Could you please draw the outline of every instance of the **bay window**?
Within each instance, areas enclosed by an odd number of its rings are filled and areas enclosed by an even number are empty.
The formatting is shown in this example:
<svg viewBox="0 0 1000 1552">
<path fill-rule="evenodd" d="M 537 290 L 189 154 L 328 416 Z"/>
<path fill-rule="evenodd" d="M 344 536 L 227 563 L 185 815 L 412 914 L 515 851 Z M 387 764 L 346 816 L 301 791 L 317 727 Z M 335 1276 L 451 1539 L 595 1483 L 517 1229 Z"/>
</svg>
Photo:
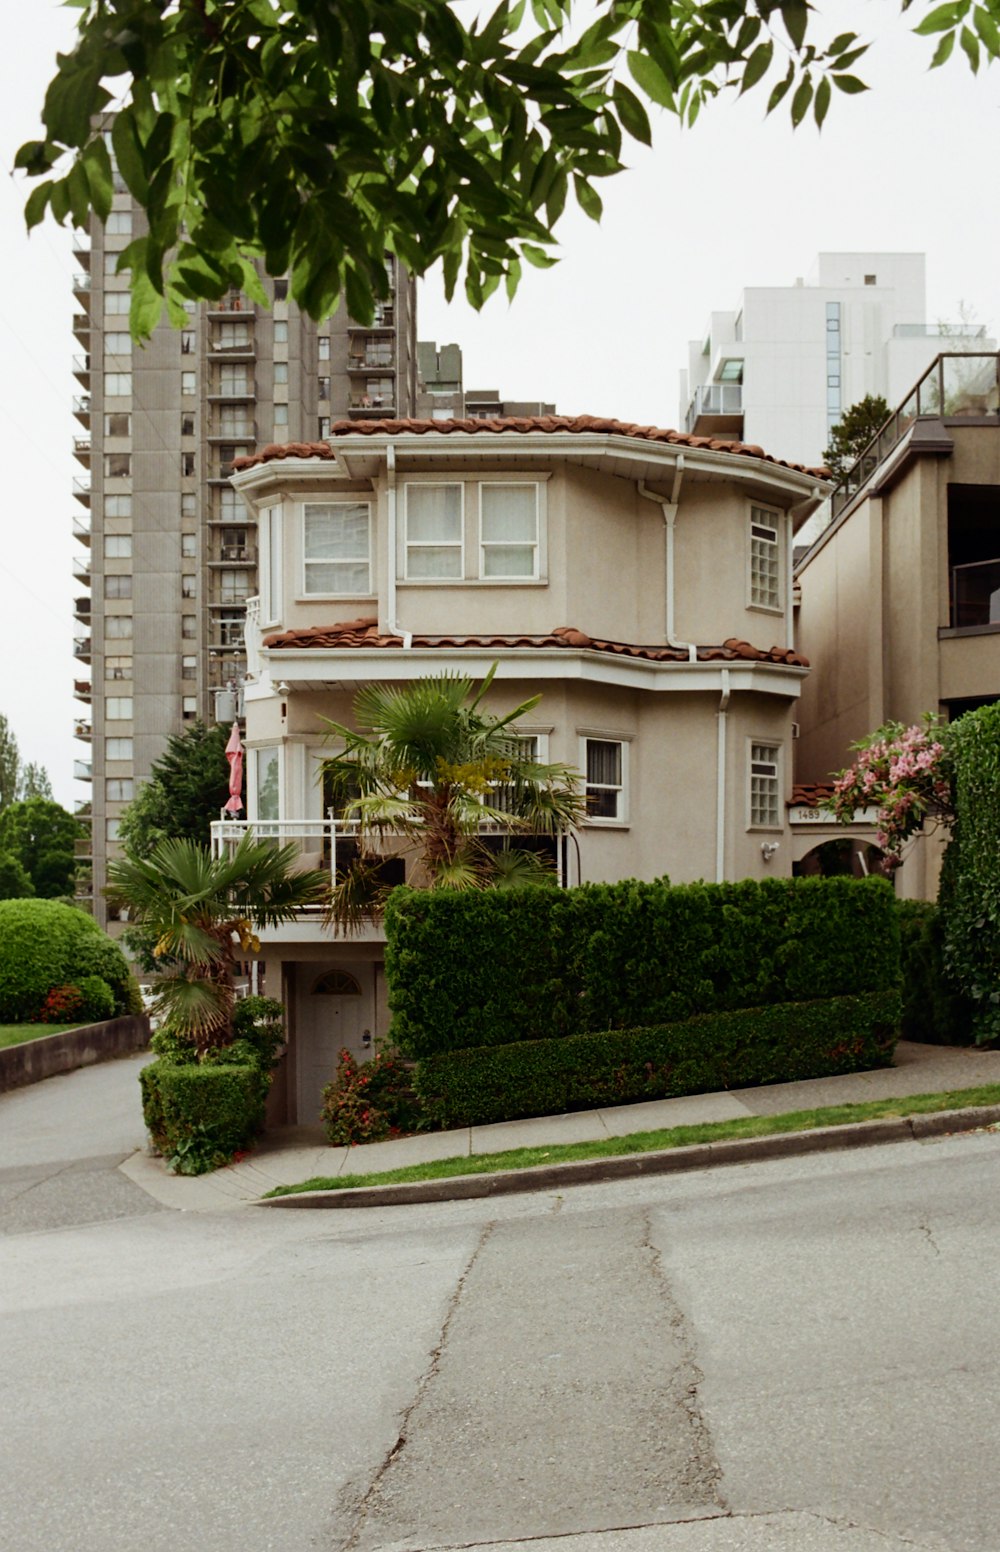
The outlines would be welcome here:
<svg viewBox="0 0 1000 1552">
<path fill-rule="evenodd" d="M 463 486 L 459 484 L 411 484 L 405 487 L 405 576 L 410 579 L 461 579 L 464 573 L 463 554 Z"/>
<path fill-rule="evenodd" d="M 371 594 L 371 508 L 367 502 L 345 500 L 304 504 L 303 553 L 303 591 L 306 596 L 366 596 Z"/>
</svg>

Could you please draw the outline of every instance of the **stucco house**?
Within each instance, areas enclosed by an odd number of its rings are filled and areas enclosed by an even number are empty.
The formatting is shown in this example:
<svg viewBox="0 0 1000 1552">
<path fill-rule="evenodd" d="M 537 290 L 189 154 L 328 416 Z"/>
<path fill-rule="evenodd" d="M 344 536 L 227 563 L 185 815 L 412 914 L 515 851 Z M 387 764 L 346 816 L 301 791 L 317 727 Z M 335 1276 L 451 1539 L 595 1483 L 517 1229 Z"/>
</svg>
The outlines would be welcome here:
<svg viewBox="0 0 1000 1552">
<path fill-rule="evenodd" d="M 905 399 L 833 496 L 833 520 L 796 567 L 796 588 L 801 597 L 796 642 L 812 665 L 797 712 L 801 735 L 796 744 L 796 855 L 835 833 L 814 805 L 831 773 L 851 763 L 850 745 L 889 720 L 916 724 L 926 711 L 952 718 L 1000 697 L 1000 355 L 940 355 Z M 903 897 L 935 899 L 941 852 L 939 834 L 912 843 L 896 881 Z M 860 845 L 874 838 L 874 825 L 854 827 Z M 814 825 L 800 822 L 812 804 Z"/>
<path fill-rule="evenodd" d="M 489 704 L 504 710 L 541 691 L 542 701 L 521 728 L 542 758 L 579 770 L 591 816 L 557 858 L 565 883 L 669 875 L 673 881 L 789 875 L 793 863 L 785 801 L 791 790 L 793 720 L 809 665 L 793 643 L 793 536 L 829 490 L 822 471 L 782 463 L 752 446 L 593 418 L 542 417 L 458 421 L 381 421 L 333 425 L 328 442 L 269 447 L 239 462 L 233 481 L 259 531 L 260 593 L 248 610 L 246 721 L 249 825 L 298 844 L 307 861 L 337 867 L 351 832 L 325 813 L 320 768 L 326 754 L 323 717 L 349 724 L 357 686 L 452 672 L 480 678 L 497 663 Z M 287 1002 L 292 1040 L 276 1102 L 283 1120 L 313 1120 L 343 1044 L 363 1055 L 388 1027 L 379 927 L 337 939 L 317 914 L 265 936 L 267 990 Z M 219 848 L 242 832 L 236 822 L 214 827 Z"/>
</svg>

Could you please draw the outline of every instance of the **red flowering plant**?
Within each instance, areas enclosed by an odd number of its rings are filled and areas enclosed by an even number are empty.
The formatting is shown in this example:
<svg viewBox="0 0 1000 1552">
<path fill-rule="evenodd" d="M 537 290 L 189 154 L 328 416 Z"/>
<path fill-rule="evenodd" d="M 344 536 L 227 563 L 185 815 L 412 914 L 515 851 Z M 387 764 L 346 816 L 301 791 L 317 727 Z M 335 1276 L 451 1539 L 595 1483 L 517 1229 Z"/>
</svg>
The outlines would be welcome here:
<svg viewBox="0 0 1000 1552">
<path fill-rule="evenodd" d="M 85 1002 L 84 992 L 77 986 L 70 983 L 50 989 L 37 1016 L 37 1022 L 53 1024 L 69 1023 L 80 1014 Z"/>
<path fill-rule="evenodd" d="M 377 1141 L 415 1131 L 421 1126 L 420 1106 L 413 1089 L 410 1071 L 395 1051 L 378 1051 L 370 1061 L 360 1064 L 345 1047 L 339 1052 L 336 1077 L 323 1091 L 322 1118 L 330 1144 L 340 1146 Z"/>
<path fill-rule="evenodd" d="M 901 865 L 903 845 L 930 820 L 950 826 L 954 818 L 950 763 L 944 737 L 944 725 L 938 716 L 927 713 L 920 724 L 908 726 L 891 721 L 851 747 L 859 752 L 853 765 L 837 775 L 829 805 L 841 823 L 851 823 L 856 809 L 876 806 L 878 829 L 876 838 L 888 869 Z"/>
</svg>

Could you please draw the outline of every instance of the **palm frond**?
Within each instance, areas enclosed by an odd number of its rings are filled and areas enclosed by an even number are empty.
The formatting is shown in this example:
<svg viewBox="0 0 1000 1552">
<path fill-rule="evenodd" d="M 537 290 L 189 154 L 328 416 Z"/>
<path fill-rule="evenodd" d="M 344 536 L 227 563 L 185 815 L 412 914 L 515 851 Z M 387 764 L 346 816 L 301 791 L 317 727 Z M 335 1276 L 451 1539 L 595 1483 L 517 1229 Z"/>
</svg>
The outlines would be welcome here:
<svg viewBox="0 0 1000 1552">
<path fill-rule="evenodd" d="M 489 882 L 495 888 L 503 889 L 544 886 L 555 887 L 558 883 L 558 876 L 555 866 L 549 859 L 534 852 L 519 848 L 504 846 L 491 855 L 491 870 Z"/>
<path fill-rule="evenodd" d="M 202 1051 L 215 1044 L 224 1044 L 228 1038 L 233 1001 L 232 989 L 224 983 L 202 977 L 194 978 L 178 975 L 165 978 L 158 985 L 158 1002 L 173 1030 L 184 1038 L 192 1040 Z"/>
<path fill-rule="evenodd" d="M 364 925 L 380 916 L 390 889 L 381 876 L 382 858 L 360 855 L 352 859 L 338 882 L 330 892 L 324 919 L 325 924 L 347 932 L 356 931 Z"/>
</svg>

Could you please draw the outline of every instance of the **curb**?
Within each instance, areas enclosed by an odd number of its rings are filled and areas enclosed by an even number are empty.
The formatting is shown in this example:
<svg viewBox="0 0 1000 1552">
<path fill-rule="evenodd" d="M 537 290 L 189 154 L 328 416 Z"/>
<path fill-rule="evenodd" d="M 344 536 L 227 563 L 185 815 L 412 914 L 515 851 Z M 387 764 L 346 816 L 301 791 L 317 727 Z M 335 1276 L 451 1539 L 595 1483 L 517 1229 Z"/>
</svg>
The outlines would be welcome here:
<svg viewBox="0 0 1000 1552">
<path fill-rule="evenodd" d="M 1000 1104 L 871 1120 L 797 1132 L 692 1145 L 642 1154 L 613 1156 L 512 1170 L 431 1180 L 302 1193 L 258 1200 L 251 1205 L 273 1208 L 362 1208 L 452 1201 L 515 1194 L 751 1162 L 930 1138 L 1000 1124 Z"/>
</svg>

